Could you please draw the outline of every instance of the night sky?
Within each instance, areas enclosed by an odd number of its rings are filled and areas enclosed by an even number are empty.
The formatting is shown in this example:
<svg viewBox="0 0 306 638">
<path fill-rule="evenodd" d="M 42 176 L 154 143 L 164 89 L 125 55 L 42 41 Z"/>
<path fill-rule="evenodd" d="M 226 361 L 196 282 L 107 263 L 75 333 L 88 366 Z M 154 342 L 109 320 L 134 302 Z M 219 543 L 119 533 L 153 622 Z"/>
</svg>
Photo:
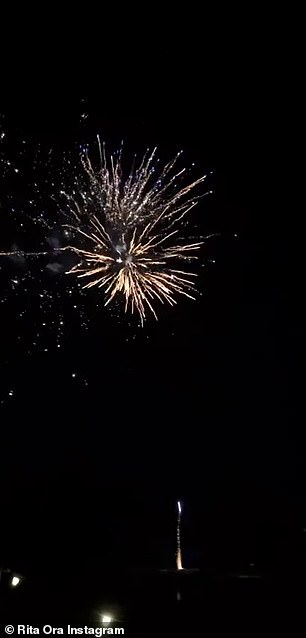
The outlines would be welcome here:
<svg viewBox="0 0 306 638">
<path fill-rule="evenodd" d="M 213 194 L 200 201 L 190 222 L 200 234 L 218 234 L 205 243 L 198 266 L 200 295 L 196 301 L 180 301 L 176 307 L 160 307 L 158 323 L 151 316 L 142 328 L 128 316 L 103 306 L 103 293 L 95 289 L 82 293 L 64 273 L 52 273 L 45 258 L 0 259 L 1 363 L 0 409 L 1 437 L 1 525 L 0 562 L 22 571 L 51 570 L 66 562 L 77 569 L 108 566 L 164 568 L 175 565 L 175 500 L 184 501 L 183 538 L 185 564 L 216 570 L 238 570 L 253 562 L 264 572 L 298 560 L 306 518 L 305 505 L 305 442 L 301 414 L 301 327 L 295 311 L 295 283 L 290 279 L 288 229 L 272 195 L 277 156 L 281 151 L 273 124 L 270 72 L 249 48 L 247 66 L 241 50 L 220 56 L 220 50 L 163 38 L 154 52 L 149 43 L 140 56 L 135 42 L 101 61 L 87 68 L 79 50 L 75 61 L 71 51 L 63 61 L 51 57 L 42 68 L 34 55 L 20 61 L 18 79 L 20 99 L 16 99 L 16 82 L 1 94 L 0 196 L 0 253 L 15 246 L 28 252 L 50 246 L 50 234 L 28 221 L 39 209 L 53 215 L 50 189 L 45 186 L 43 159 L 51 146 L 58 167 L 62 156 L 84 140 L 93 145 L 97 132 L 113 151 L 124 138 L 127 157 L 156 145 L 164 163 L 184 148 L 184 165 L 195 163 L 196 174 L 213 172 L 208 181 Z M 34 181 L 42 185 L 40 197 L 31 188 Z M 32 171 L 36 151 L 41 159 Z"/>
</svg>

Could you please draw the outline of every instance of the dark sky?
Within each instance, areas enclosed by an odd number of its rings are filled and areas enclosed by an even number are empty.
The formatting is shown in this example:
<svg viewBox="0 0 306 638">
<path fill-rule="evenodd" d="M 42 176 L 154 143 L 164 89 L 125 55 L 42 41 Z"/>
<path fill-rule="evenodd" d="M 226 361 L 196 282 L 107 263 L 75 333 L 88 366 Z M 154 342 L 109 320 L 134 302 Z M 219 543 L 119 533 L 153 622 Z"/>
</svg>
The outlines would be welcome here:
<svg viewBox="0 0 306 638">
<path fill-rule="evenodd" d="M 203 233 L 221 233 L 203 248 L 199 300 L 162 310 L 158 323 L 150 319 L 142 330 L 102 309 L 102 296 L 92 292 L 80 300 L 77 291 L 72 294 L 77 313 L 60 279 L 45 276 L 41 283 L 36 263 L 1 262 L 2 312 L 1 361 L 1 543 L 0 562 L 12 562 L 27 570 L 58 561 L 90 563 L 164 566 L 172 563 L 175 549 L 175 500 L 181 497 L 185 504 L 186 561 L 222 567 L 254 560 L 263 565 L 276 564 L 304 524 L 305 455 L 301 405 L 301 331 L 294 304 L 295 289 L 290 277 L 288 232 L 281 213 L 273 205 L 273 187 L 279 150 L 273 123 L 272 92 L 277 69 L 271 77 L 269 60 L 265 65 L 251 45 L 227 43 L 222 56 L 218 47 L 187 43 L 162 36 L 160 46 L 133 44 L 101 55 L 101 66 L 95 51 L 48 58 L 43 66 L 34 54 L 21 61 L 15 84 L 11 73 L 1 108 L 6 138 L 2 153 L 14 159 L 19 139 L 27 138 L 27 148 L 53 146 L 57 151 L 100 134 L 112 148 L 124 139 L 132 153 L 157 144 L 165 161 L 183 147 L 187 163 L 196 162 L 197 170 L 212 171 L 212 196 L 200 202 L 195 218 Z M 29 191 L 6 174 L 0 194 L 3 250 L 21 239 L 20 231 L 4 219 L 14 196 L 19 211 Z M 49 290 L 50 303 L 43 315 L 36 300 L 40 287 Z M 28 267 L 34 276 L 26 291 L 10 280 L 21 278 Z M 53 319 L 63 320 L 59 352 Z M 42 321 L 47 323 L 45 336 L 33 347 L 34 332 L 43 332 Z"/>
</svg>

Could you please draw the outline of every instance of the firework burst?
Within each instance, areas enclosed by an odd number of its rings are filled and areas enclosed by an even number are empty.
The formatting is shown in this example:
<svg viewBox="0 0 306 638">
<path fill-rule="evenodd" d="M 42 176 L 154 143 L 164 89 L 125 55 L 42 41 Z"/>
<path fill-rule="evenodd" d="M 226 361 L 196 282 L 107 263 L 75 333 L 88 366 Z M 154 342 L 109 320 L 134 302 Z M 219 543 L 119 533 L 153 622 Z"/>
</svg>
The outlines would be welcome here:
<svg viewBox="0 0 306 638">
<path fill-rule="evenodd" d="M 174 170 L 180 153 L 159 171 L 155 160 L 156 150 L 146 152 L 137 168 L 133 165 L 128 176 L 124 179 L 122 170 L 121 157 L 122 147 L 116 156 L 107 160 L 105 150 L 98 137 L 100 156 L 99 170 L 94 169 L 87 152 L 82 155 L 82 162 L 87 178 L 87 186 L 83 189 L 76 186 L 72 193 L 63 192 L 68 202 L 71 223 L 64 225 L 69 236 L 69 245 L 60 250 L 70 250 L 77 255 L 80 261 L 67 272 L 85 280 L 83 288 L 97 286 L 104 289 L 106 306 L 118 296 L 123 296 L 125 303 L 125 311 L 138 312 L 142 326 L 148 311 L 158 318 L 153 304 L 157 301 L 174 305 L 179 294 L 194 300 L 196 291 L 195 282 L 196 274 L 177 267 L 180 262 L 188 263 L 197 258 L 202 241 L 192 242 L 179 238 L 178 234 L 184 218 L 196 204 L 201 195 L 191 198 L 190 193 L 206 179 L 205 175 L 183 187 L 181 181 L 187 169 Z"/>
</svg>

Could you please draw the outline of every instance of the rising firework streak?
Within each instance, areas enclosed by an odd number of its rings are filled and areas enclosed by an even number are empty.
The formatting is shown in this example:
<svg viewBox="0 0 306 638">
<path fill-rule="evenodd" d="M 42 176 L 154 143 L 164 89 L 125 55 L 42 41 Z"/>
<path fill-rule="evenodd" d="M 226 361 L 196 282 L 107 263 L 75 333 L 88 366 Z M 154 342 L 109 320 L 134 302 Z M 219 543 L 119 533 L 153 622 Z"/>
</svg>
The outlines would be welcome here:
<svg viewBox="0 0 306 638">
<path fill-rule="evenodd" d="M 178 512 L 177 519 L 177 546 L 176 563 L 177 569 L 178 571 L 183 569 L 182 564 L 181 542 L 180 534 L 181 518 L 181 514 L 182 510 L 181 503 L 180 501 L 177 501 L 177 508 Z"/>
</svg>

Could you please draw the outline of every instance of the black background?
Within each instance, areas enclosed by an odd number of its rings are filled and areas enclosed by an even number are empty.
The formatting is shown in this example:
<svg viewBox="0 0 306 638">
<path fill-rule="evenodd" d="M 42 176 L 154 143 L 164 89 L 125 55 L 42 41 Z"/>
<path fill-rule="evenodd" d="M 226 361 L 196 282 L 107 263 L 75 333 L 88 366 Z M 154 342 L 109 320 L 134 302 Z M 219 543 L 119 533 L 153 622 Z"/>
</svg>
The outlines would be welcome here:
<svg viewBox="0 0 306 638">
<path fill-rule="evenodd" d="M 45 40 L 18 47 L 18 55 L 7 53 L 6 79 L 1 96 L 7 129 L 45 144 L 68 146 L 79 137 L 94 137 L 97 132 L 114 148 L 123 138 L 133 152 L 157 145 L 165 162 L 179 147 L 185 150 L 186 163 L 196 162 L 198 171 L 212 172 L 213 195 L 199 203 L 196 218 L 204 233 L 218 232 L 221 236 L 208 242 L 203 252 L 204 269 L 200 269 L 201 296 L 196 302 L 182 303 L 174 309 L 163 309 L 158 324 L 150 319 L 143 330 L 131 327 L 97 308 L 92 294 L 85 303 L 85 314 L 90 318 L 87 332 L 74 321 L 60 353 L 22 355 L 13 347 L 18 327 L 8 310 L 2 320 L 1 350 L 5 352 L 4 383 L 14 383 L 14 399 L 1 405 L 1 561 L 25 572 L 38 569 L 47 571 L 65 563 L 77 568 L 110 565 L 167 567 L 174 564 L 176 499 L 184 501 L 183 534 L 185 564 L 235 571 L 253 561 L 263 572 L 299 562 L 305 518 L 304 436 L 301 415 L 301 328 L 295 298 L 297 285 L 291 274 L 290 224 L 286 213 L 277 203 L 277 174 L 285 152 L 285 133 L 279 134 L 276 112 L 283 51 L 265 27 L 265 17 L 244 16 L 241 31 L 233 13 L 230 22 L 209 17 L 204 25 L 197 20 L 159 29 L 152 24 L 140 36 L 128 31 L 123 38 L 108 20 L 98 34 L 86 27 L 67 42 L 49 27 Z M 31 325 L 22 325 L 20 336 L 31 352 Z M 80 379 L 86 379 L 86 388 L 75 385 L 70 373 L 77 368 Z M 70 306 L 61 300 L 61 312 L 70 323 Z M 80 128 L 80 113 L 89 114 Z M 58 311 L 55 302 L 50 317 Z"/>
</svg>

